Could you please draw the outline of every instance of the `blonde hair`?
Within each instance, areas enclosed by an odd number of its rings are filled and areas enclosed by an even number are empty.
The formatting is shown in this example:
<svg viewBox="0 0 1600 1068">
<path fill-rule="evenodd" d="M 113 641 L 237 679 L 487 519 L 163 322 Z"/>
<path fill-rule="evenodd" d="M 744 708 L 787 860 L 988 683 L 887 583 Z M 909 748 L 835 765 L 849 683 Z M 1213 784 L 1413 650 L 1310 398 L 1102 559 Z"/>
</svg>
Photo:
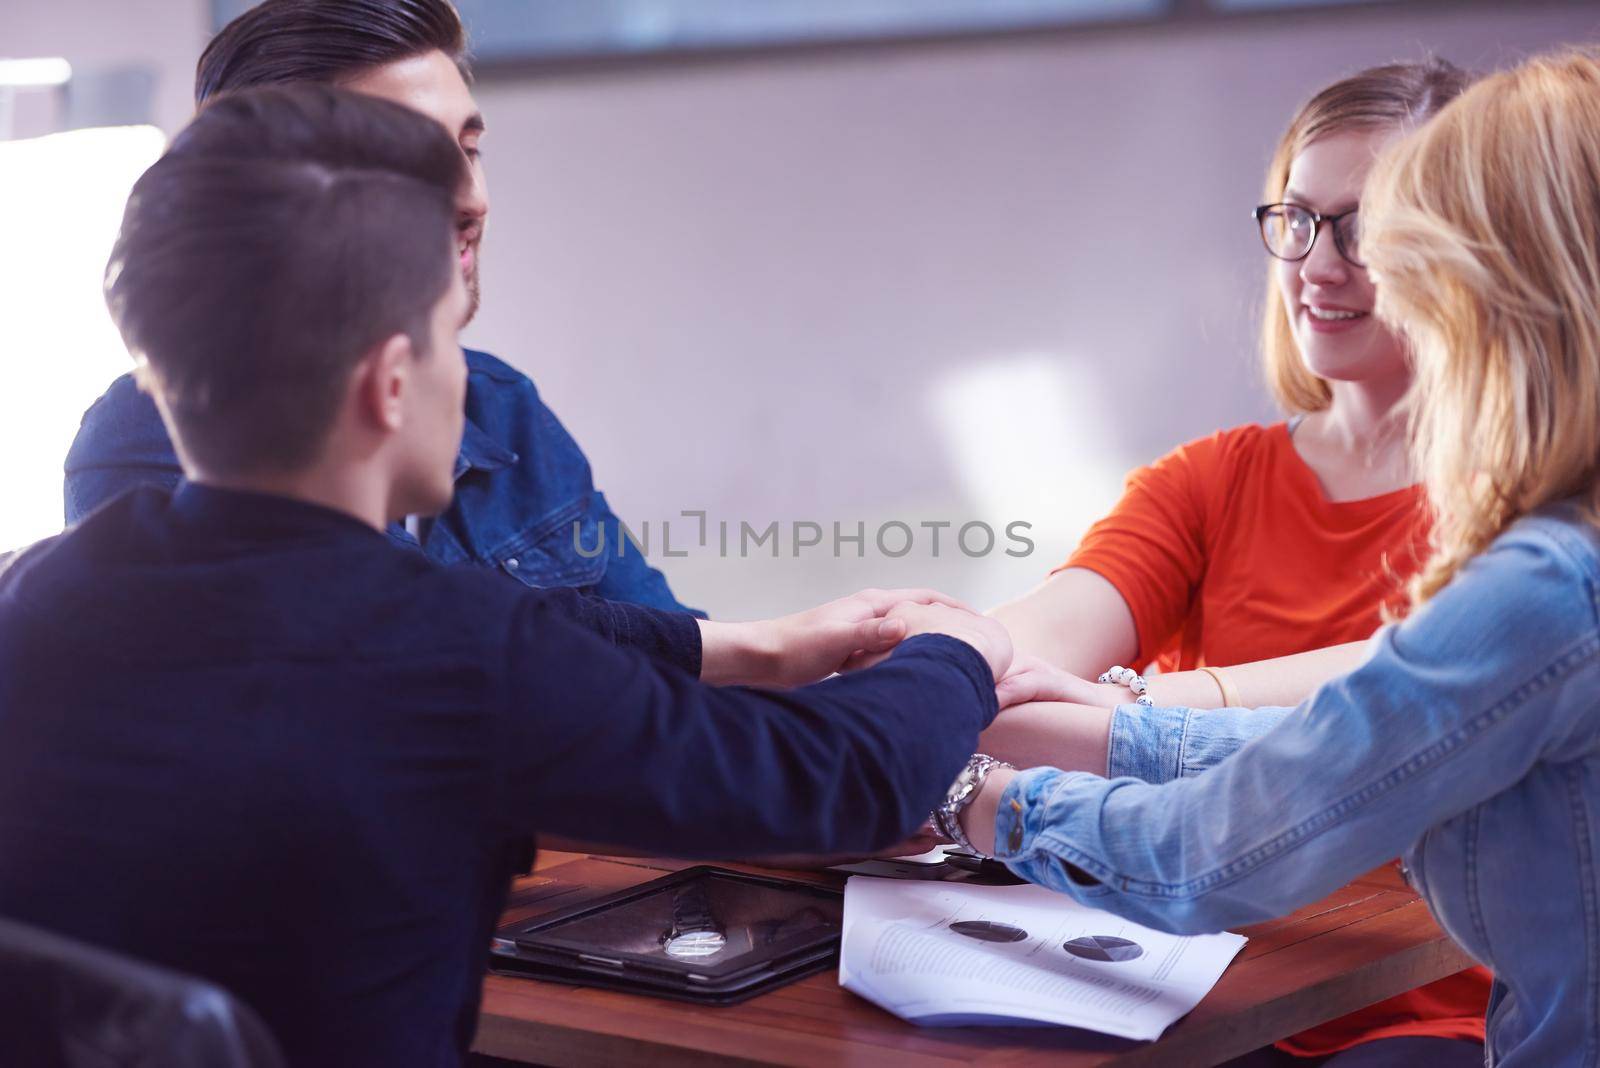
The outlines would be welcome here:
<svg viewBox="0 0 1600 1068">
<path fill-rule="evenodd" d="M 1311 143 L 1328 135 L 1354 130 L 1413 126 L 1431 117 L 1472 82 L 1469 74 L 1446 61 L 1434 57 L 1420 62 L 1391 64 L 1370 68 L 1323 88 L 1297 111 L 1279 142 L 1268 169 L 1262 203 L 1282 202 L 1293 160 Z M 1269 264 L 1261 336 L 1262 367 L 1270 390 L 1280 407 L 1291 414 L 1317 411 L 1327 407 L 1332 398 L 1327 382 L 1305 367 L 1278 289 L 1273 267 Z"/>
<path fill-rule="evenodd" d="M 1410 587 L 1414 604 L 1427 600 L 1517 518 L 1554 500 L 1581 494 L 1591 522 L 1600 517 L 1600 69 L 1600 53 L 1584 51 L 1536 58 L 1474 86 L 1418 132 L 1393 147 L 1376 165 L 1363 200 L 1363 250 L 1377 283 L 1377 314 L 1408 338 L 1415 366 L 1411 405 L 1413 457 L 1435 515 L 1431 557 Z"/>
</svg>

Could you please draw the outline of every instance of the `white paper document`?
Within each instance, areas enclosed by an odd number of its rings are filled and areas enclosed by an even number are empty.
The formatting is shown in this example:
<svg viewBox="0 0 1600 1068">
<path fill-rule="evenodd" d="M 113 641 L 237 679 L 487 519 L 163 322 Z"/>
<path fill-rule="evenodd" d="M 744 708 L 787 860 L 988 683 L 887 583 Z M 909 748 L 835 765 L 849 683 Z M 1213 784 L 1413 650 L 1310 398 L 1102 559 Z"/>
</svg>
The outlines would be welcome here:
<svg viewBox="0 0 1600 1068">
<path fill-rule="evenodd" d="M 1247 939 L 1234 933 L 1193 936 L 1168 935 L 1078 904 L 1065 896 L 1037 886 L 985 886 L 855 877 L 846 882 L 840 985 L 903 1018 L 925 1025 L 1016 1024 L 1062 1024 L 1132 1039 L 1152 1040 L 1202 1000 Z"/>
<path fill-rule="evenodd" d="M 930 850 L 922 853 L 894 857 L 890 859 L 903 862 L 933 864 L 942 862 L 947 851 L 955 851 L 961 848 L 952 844 L 942 844 Z"/>
</svg>

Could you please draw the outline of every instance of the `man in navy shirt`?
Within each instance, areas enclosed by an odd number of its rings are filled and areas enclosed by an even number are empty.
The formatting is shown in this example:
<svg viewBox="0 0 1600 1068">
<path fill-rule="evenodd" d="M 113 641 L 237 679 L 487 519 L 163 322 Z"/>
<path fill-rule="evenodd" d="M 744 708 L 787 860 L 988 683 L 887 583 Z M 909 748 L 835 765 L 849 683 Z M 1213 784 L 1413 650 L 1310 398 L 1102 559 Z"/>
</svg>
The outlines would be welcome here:
<svg viewBox="0 0 1600 1068">
<path fill-rule="evenodd" d="M 455 465 L 455 499 L 436 521 L 392 524 L 389 536 L 441 563 L 474 562 L 530 587 L 573 587 L 615 600 L 684 611 L 662 576 L 624 536 L 605 496 L 595 488 L 583 450 L 546 406 L 528 377 L 489 354 L 467 350 L 466 427 Z M 463 27 L 448 0 L 266 0 L 233 20 L 208 46 L 197 67 L 196 105 L 229 91 L 252 86 L 313 82 L 340 85 L 407 105 L 432 117 L 453 134 L 470 176 L 457 197 L 456 243 L 473 311 L 477 307 L 479 250 L 489 207 L 479 147 L 486 127 L 467 83 Z M 176 486 L 182 471 L 155 406 L 125 374 L 88 410 L 66 461 L 65 512 L 69 525 L 134 485 Z"/>
<path fill-rule="evenodd" d="M 343 90 L 303 85 L 232 93 L 206 108 L 135 187 L 107 275 L 107 301 L 172 434 L 187 477 L 175 490 L 143 486 L 120 496 L 71 529 L 10 559 L 0 582 L 0 913 L 219 982 L 261 1013 L 295 1064 L 454 1065 L 470 1043 L 489 937 L 527 835 L 542 832 L 685 855 L 868 851 L 902 840 L 942 796 L 996 710 L 995 685 L 1012 656 L 1001 625 L 954 608 L 871 593 L 766 624 L 730 624 L 511 583 L 479 568 L 444 568 L 381 533 L 398 516 L 432 514 L 450 502 L 469 371 L 455 337 L 471 306 L 457 258 L 452 197 L 463 171 L 458 147 L 440 126 L 404 107 Z M 786 691 L 707 683 L 797 684 L 822 678 L 860 654 L 890 654 L 877 666 Z"/>
</svg>

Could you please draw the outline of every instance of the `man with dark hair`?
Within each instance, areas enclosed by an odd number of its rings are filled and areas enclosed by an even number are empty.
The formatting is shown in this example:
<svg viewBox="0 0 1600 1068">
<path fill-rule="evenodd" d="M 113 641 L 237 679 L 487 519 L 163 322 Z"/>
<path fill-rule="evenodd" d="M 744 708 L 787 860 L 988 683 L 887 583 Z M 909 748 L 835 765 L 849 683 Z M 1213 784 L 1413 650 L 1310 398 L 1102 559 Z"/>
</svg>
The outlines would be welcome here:
<svg viewBox="0 0 1600 1068">
<path fill-rule="evenodd" d="M 595 488 L 585 455 L 522 373 L 486 353 L 467 350 L 466 430 L 455 469 L 455 499 L 435 522 L 409 517 L 391 526 L 389 536 L 441 563 L 474 562 L 531 587 L 574 587 L 606 598 L 662 608 L 683 609 L 661 575 L 625 537 L 604 495 Z M 404 104 L 437 120 L 451 133 L 465 167 L 456 200 L 455 241 L 473 312 L 478 305 L 479 250 L 489 207 L 479 146 L 486 127 L 468 86 L 463 24 L 448 0 L 266 0 L 237 17 L 210 42 L 197 65 L 196 99 L 199 106 L 228 93 L 255 86 L 312 83 L 337 85 Z M 65 511 L 68 524 L 76 521 L 134 485 L 176 486 L 181 468 L 156 410 L 130 374 L 123 376 L 88 410 L 66 461 Z"/>
<path fill-rule="evenodd" d="M 552 833 L 692 856 L 871 850 L 903 839 L 942 796 L 996 710 L 995 682 L 1012 659 L 1004 628 L 916 591 L 870 592 L 803 614 L 755 624 L 718 623 L 560 590 L 529 590 L 475 568 L 445 568 L 382 537 L 395 517 L 432 514 L 450 503 L 469 369 L 455 337 L 471 306 L 454 241 L 460 150 L 438 125 L 401 106 L 335 88 L 302 86 L 232 92 L 205 109 L 135 186 L 107 275 L 107 301 L 181 456 L 186 479 L 176 490 L 140 486 L 7 563 L 0 585 L 0 913 L 219 982 L 263 1015 L 293 1064 L 453 1065 L 470 1045 L 489 937 L 527 833 Z M 816 683 L 863 652 L 890 655 L 878 666 Z M 815 684 L 773 691 L 706 683 Z"/>
</svg>

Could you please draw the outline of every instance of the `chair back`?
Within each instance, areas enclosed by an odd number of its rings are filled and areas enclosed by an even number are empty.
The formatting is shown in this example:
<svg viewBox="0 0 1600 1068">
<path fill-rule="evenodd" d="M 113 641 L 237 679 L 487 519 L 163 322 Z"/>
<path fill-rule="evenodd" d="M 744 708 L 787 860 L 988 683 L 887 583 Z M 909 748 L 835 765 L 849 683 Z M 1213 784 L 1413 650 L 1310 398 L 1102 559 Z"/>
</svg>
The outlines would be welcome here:
<svg viewBox="0 0 1600 1068">
<path fill-rule="evenodd" d="M 168 1068 L 284 1068 L 285 1059 L 263 1021 L 251 1010 L 214 984 L 0 917 L 0 1065 L 27 1065 L 36 1068 L 105 1068 L 158 1065 Z"/>
</svg>

